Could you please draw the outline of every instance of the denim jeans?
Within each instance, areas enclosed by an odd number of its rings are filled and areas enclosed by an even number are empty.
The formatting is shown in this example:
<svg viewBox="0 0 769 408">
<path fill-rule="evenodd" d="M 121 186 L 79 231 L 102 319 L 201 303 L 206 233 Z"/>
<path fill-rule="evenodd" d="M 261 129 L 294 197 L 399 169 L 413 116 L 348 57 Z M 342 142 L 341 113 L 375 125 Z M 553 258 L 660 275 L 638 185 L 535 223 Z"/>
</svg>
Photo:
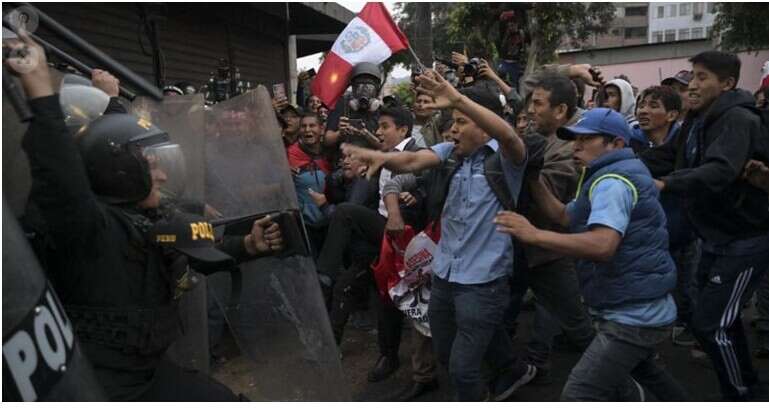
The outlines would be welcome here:
<svg viewBox="0 0 769 408">
<path fill-rule="evenodd" d="M 570 343 L 581 350 L 587 348 L 594 336 L 591 318 L 581 301 L 579 284 L 573 261 L 568 258 L 563 258 L 531 268 L 528 281 L 537 299 L 537 307 L 530 341 L 527 345 L 528 360 L 539 367 L 548 367 L 553 344 L 554 337 L 561 332 L 565 334 Z"/>
<path fill-rule="evenodd" d="M 432 333 L 434 349 L 438 359 L 447 368 L 459 401 L 480 401 L 487 397 L 487 384 L 481 373 L 481 367 L 485 357 L 493 371 L 498 372 L 511 369 L 519 363 L 514 356 L 510 339 L 502 324 L 505 311 L 510 299 L 510 290 L 509 279 L 505 277 L 487 283 L 470 285 L 454 283 L 433 276 L 428 316 Z"/>
<path fill-rule="evenodd" d="M 678 312 L 678 322 L 688 326 L 691 322 L 691 317 L 695 306 L 694 301 L 696 298 L 696 283 L 695 276 L 700 258 L 700 249 L 699 240 L 695 239 L 690 243 L 675 249 L 671 249 L 670 253 L 675 263 L 677 272 L 677 282 L 676 287 L 673 293 Z"/>
<path fill-rule="evenodd" d="M 610 321 L 598 319 L 594 322 L 598 333 L 570 374 L 561 396 L 561 401 L 626 401 L 630 395 L 638 396 L 634 379 L 654 394 L 659 401 L 684 401 L 688 398 L 682 387 L 667 373 L 656 365 L 654 361 L 655 347 L 669 338 L 671 326 L 659 327 L 638 327 L 625 325 Z"/>
</svg>

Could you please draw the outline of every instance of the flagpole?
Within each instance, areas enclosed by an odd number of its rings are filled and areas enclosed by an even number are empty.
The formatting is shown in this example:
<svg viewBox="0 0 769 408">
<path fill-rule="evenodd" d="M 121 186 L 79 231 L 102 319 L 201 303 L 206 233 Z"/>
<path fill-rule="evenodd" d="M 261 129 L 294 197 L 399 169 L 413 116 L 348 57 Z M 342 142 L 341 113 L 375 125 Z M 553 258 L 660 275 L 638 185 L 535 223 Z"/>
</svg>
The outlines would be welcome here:
<svg viewBox="0 0 769 408">
<path fill-rule="evenodd" d="M 425 65 L 423 64 L 409 43 L 408 48 L 408 49 L 412 57 L 418 65 L 423 71 L 426 69 Z"/>
</svg>

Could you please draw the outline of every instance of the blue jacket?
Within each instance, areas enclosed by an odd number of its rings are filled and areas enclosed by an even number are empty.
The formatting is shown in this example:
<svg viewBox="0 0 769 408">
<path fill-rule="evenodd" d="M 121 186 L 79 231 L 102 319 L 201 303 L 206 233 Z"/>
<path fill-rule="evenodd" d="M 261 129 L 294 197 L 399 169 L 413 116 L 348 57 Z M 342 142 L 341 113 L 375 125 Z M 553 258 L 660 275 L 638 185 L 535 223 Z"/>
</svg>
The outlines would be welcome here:
<svg viewBox="0 0 769 408">
<path fill-rule="evenodd" d="M 628 227 L 612 259 L 606 263 L 584 260 L 577 260 L 577 269 L 583 296 L 589 306 L 599 309 L 632 303 L 636 303 L 658 299 L 671 291 L 676 283 L 675 267 L 668 250 L 668 238 L 665 215 L 659 201 L 659 193 L 647 169 L 629 147 L 608 153 L 591 162 L 581 178 L 575 200 L 569 207 L 572 231 L 578 233 L 588 231 L 587 223 L 591 210 L 590 200 L 594 185 L 602 179 L 613 177 L 627 183 L 633 191 L 635 202 Z"/>
</svg>

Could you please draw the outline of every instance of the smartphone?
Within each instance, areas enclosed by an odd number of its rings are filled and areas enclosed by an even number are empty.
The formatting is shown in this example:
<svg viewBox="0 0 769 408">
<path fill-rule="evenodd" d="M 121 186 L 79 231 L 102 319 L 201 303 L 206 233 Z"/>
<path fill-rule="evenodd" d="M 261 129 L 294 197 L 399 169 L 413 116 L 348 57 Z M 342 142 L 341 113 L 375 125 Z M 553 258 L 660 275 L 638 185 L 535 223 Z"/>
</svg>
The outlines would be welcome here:
<svg viewBox="0 0 769 408">
<path fill-rule="evenodd" d="M 313 68 L 311 68 L 311 69 L 307 71 L 307 75 L 311 78 L 316 76 L 317 74 L 315 69 Z"/>
<path fill-rule="evenodd" d="M 348 119 L 348 123 L 353 127 L 357 129 L 363 129 L 365 128 L 365 124 L 362 119 Z"/>
<path fill-rule="evenodd" d="M 283 83 L 279 83 L 277 84 L 273 84 L 272 88 L 273 92 L 273 97 L 278 100 L 283 99 L 287 99 L 286 94 L 285 88 L 285 84 Z"/>
</svg>

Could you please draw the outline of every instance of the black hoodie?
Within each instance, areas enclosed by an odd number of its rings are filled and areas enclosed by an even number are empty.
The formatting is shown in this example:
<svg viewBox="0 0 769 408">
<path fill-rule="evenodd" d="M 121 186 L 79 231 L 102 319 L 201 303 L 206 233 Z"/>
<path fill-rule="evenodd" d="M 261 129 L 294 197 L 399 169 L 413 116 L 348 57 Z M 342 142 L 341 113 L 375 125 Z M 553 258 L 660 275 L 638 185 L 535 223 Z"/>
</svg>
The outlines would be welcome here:
<svg viewBox="0 0 769 408">
<path fill-rule="evenodd" d="M 640 157 L 654 176 L 665 182 L 665 190 L 683 197 L 686 201 L 686 212 L 701 237 L 707 242 L 715 244 L 725 244 L 733 241 L 769 234 L 769 198 L 766 193 L 750 185 L 739 177 L 748 159 L 759 157 L 760 138 L 768 136 L 761 134 L 760 119 L 755 110 L 755 103 L 751 94 L 745 90 L 735 89 L 721 94 L 704 114 L 703 125 L 695 136 L 698 148 L 691 166 L 687 163 L 685 155 L 686 142 L 696 117 L 693 112 L 685 120 L 678 137 L 675 141 L 647 150 Z"/>
</svg>

